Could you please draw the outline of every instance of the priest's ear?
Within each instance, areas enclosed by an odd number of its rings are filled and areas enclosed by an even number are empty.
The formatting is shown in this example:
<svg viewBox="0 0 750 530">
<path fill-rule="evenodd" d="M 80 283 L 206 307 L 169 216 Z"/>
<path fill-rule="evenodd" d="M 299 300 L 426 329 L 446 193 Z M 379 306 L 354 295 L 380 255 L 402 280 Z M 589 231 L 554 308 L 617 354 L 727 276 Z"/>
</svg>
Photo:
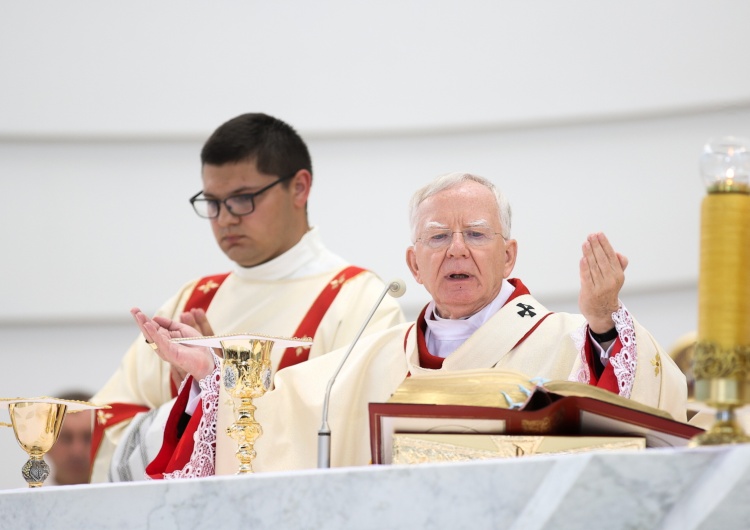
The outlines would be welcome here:
<svg viewBox="0 0 750 530">
<path fill-rule="evenodd" d="M 290 185 L 290 189 L 292 193 L 294 204 L 298 207 L 305 207 L 307 203 L 310 194 L 312 182 L 312 175 L 307 169 L 300 169 L 292 178 Z"/>
<path fill-rule="evenodd" d="M 517 241 L 513 239 L 509 239 L 504 242 L 505 249 L 504 250 L 505 262 L 503 268 L 503 278 L 508 278 L 513 270 L 517 257 L 517 252 L 518 248 Z"/>
<path fill-rule="evenodd" d="M 423 284 L 420 273 L 415 250 L 415 247 L 412 245 L 407 248 L 406 253 L 406 263 L 414 278 L 419 284 Z"/>
</svg>

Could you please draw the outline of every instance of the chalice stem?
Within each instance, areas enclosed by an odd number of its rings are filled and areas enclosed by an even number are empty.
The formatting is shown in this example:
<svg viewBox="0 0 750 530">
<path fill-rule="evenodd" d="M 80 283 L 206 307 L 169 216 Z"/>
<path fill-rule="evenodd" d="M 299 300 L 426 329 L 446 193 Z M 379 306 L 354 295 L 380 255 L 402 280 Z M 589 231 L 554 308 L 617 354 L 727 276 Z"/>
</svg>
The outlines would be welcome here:
<svg viewBox="0 0 750 530">
<path fill-rule="evenodd" d="M 235 454 L 240 463 L 237 474 L 244 474 L 253 473 L 252 462 L 257 453 L 254 449 L 254 444 L 257 439 L 262 433 L 262 429 L 259 423 L 254 419 L 254 412 L 256 409 L 252 402 L 252 398 L 243 397 L 237 412 L 237 420 L 227 431 L 230 437 L 237 441 L 238 445 L 238 449 Z"/>
<path fill-rule="evenodd" d="M 22 468 L 22 474 L 31 489 L 32 488 L 41 487 L 46 479 L 49 475 L 50 469 L 48 465 L 45 461 L 42 456 L 32 455 L 30 459 L 26 462 Z"/>
</svg>

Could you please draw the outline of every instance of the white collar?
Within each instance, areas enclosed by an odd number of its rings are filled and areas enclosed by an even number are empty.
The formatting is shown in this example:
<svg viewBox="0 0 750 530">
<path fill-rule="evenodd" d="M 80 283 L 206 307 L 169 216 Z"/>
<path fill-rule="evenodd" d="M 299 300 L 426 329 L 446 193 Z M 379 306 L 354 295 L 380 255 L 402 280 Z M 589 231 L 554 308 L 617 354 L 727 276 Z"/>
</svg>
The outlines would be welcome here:
<svg viewBox="0 0 750 530">
<path fill-rule="evenodd" d="M 441 357 L 446 357 L 455 350 L 501 308 L 511 296 L 515 289 L 507 280 L 503 279 L 500 291 L 493 301 L 473 315 L 460 319 L 448 319 L 440 317 L 435 311 L 435 302 L 431 301 L 428 305 L 425 312 L 425 318 L 427 329 L 425 334 L 428 350 L 431 354 Z"/>
<path fill-rule="evenodd" d="M 272 281 L 298 278 L 326 272 L 346 265 L 346 261 L 326 249 L 322 242 L 319 231 L 315 226 L 305 233 L 297 244 L 279 256 L 267 262 L 251 267 L 245 267 L 235 264 L 233 271 L 238 277 L 244 280 L 255 280 Z"/>
</svg>

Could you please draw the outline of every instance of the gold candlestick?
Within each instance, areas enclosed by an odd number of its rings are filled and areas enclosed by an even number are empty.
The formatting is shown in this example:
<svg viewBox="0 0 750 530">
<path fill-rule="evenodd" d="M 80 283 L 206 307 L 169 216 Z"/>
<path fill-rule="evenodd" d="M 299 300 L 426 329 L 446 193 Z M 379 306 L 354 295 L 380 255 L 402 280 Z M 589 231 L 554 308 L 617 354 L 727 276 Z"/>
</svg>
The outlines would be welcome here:
<svg viewBox="0 0 750 530">
<path fill-rule="evenodd" d="M 735 138 L 725 138 L 708 144 L 701 159 L 701 168 L 708 193 L 702 203 L 699 293 L 699 323 L 694 365 L 696 399 L 716 409 L 715 422 L 709 430 L 693 439 L 690 444 L 695 446 L 750 442 L 750 440 L 736 420 L 735 409 L 749 402 L 750 395 L 750 154 L 746 146 L 750 144 Z"/>
</svg>

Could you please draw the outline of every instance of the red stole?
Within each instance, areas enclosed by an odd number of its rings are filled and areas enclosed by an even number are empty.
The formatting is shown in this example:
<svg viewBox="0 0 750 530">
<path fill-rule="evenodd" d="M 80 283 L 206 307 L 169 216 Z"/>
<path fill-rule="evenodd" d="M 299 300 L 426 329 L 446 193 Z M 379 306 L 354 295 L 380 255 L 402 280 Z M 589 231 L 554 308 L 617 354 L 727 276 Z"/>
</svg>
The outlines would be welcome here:
<svg viewBox="0 0 750 530">
<path fill-rule="evenodd" d="M 340 287 L 350 279 L 366 270 L 355 266 L 348 266 L 343 270 L 325 286 L 299 325 L 293 337 L 298 338 L 313 337 L 323 318 L 340 291 Z M 285 351 L 279 363 L 277 371 L 305 361 L 309 358 L 310 347 L 289 347 Z"/>
</svg>

